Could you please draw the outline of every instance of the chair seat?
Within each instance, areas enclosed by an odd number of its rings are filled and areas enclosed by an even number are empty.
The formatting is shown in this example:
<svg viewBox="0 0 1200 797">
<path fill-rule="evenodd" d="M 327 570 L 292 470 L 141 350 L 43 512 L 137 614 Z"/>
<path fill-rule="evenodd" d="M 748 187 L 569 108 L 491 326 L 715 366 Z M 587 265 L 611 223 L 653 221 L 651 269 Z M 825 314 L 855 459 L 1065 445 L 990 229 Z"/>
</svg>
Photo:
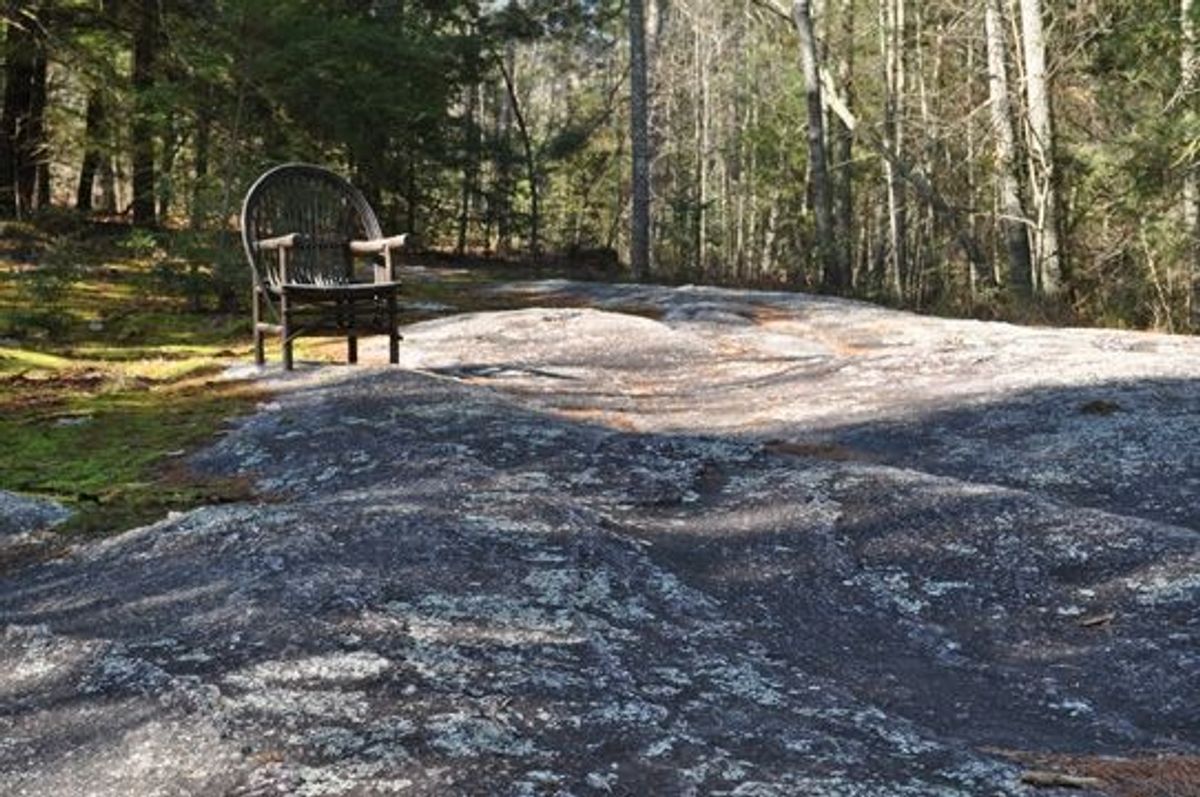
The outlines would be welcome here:
<svg viewBox="0 0 1200 797">
<path fill-rule="evenodd" d="M 402 285 L 398 282 L 380 282 L 376 283 L 353 283 L 322 285 L 316 285 L 308 283 L 287 283 L 280 285 L 272 285 L 267 288 L 277 296 L 286 293 L 289 298 L 306 299 L 335 299 L 342 298 L 356 300 L 395 293 Z"/>
</svg>

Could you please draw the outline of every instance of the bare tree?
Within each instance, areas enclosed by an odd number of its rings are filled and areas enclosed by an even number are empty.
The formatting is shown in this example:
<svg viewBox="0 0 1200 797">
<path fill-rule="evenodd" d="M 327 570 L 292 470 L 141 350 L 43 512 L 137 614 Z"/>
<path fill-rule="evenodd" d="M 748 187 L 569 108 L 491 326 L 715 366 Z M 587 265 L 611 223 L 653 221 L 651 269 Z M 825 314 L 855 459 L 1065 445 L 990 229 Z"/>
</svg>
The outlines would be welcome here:
<svg viewBox="0 0 1200 797">
<path fill-rule="evenodd" d="M 536 258 L 541 250 L 540 228 L 541 220 L 539 184 L 539 174 L 531 134 L 516 90 L 511 67 L 501 58 L 498 63 L 505 85 L 511 109 L 515 119 L 521 140 L 531 200 L 529 252 Z"/>
<path fill-rule="evenodd" d="M 799 39 L 800 60 L 806 87 L 808 152 L 812 186 L 814 214 L 819 260 L 825 286 L 831 289 L 839 289 L 845 286 L 844 276 L 837 267 L 833 237 L 833 221 L 824 127 L 824 110 L 818 53 L 809 0 L 796 0 L 793 6 L 793 20 Z"/>
<path fill-rule="evenodd" d="M 648 79 L 644 0 L 629 0 L 630 90 L 632 169 L 632 206 L 630 263 L 634 278 L 638 280 L 646 279 L 650 273 L 650 190 L 651 168 L 648 97 Z"/>
<path fill-rule="evenodd" d="M 1045 296 L 1055 296 L 1061 291 L 1064 273 L 1064 252 L 1062 247 L 1059 214 L 1058 177 L 1056 169 L 1054 130 L 1046 66 L 1046 51 L 1041 0 L 1020 0 L 1022 44 L 1024 53 L 1027 110 L 1030 138 L 1028 149 L 1032 192 L 1037 214 L 1037 265 L 1038 287 Z"/>
<path fill-rule="evenodd" d="M 1188 274 L 1187 312 L 1188 320 L 1193 330 L 1200 329 L 1200 164 L 1190 163 L 1184 178 L 1183 191 L 1183 211 L 1185 234 L 1188 238 L 1188 262 L 1185 267 Z M 1197 36 L 1194 0 L 1180 0 L 1180 23 L 1181 31 L 1179 99 L 1185 100 L 1200 87 L 1200 58 L 1197 53 Z"/>
<path fill-rule="evenodd" d="M 1008 251 L 1010 288 L 1019 295 L 1026 296 L 1032 292 L 1032 267 L 1025 211 L 1021 201 L 1016 173 L 1016 147 L 1007 71 L 1007 51 L 1000 0 L 987 0 L 985 15 L 985 27 L 991 124 L 995 147 L 994 178 L 1000 215 L 1000 224 Z"/>
<path fill-rule="evenodd" d="M 904 152 L 905 134 L 906 91 L 905 0 L 881 0 L 880 15 L 880 39 L 885 73 L 884 130 L 884 144 L 891 151 L 902 157 Z M 891 279 L 896 296 L 905 297 L 905 278 L 909 263 L 907 240 L 907 201 L 903 182 L 896 164 L 889 160 L 885 163 L 892 262 Z"/>
<path fill-rule="evenodd" d="M 853 256 L 854 223 L 853 156 L 854 134 L 844 121 L 834 113 L 832 121 L 831 143 L 833 190 L 834 232 L 838 270 L 843 274 L 847 284 L 854 283 Z M 836 69 L 838 82 L 842 89 L 847 107 L 852 108 L 854 101 L 855 10 L 853 2 L 838 4 L 841 17 L 841 39 Z"/>
</svg>

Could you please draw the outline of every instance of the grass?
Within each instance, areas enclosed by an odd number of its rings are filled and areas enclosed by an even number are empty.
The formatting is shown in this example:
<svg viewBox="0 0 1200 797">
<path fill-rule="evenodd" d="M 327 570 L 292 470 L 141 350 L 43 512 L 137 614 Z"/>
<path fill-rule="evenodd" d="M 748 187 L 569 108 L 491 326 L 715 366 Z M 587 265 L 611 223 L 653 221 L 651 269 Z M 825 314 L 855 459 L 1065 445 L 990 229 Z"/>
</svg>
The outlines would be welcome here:
<svg viewBox="0 0 1200 797">
<path fill-rule="evenodd" d="M 74 507 L 78 513 L 63 527 L 64 531 L 98 533 L 118 531 L 156 520 L 170 511 L 186 509 L 199 504 L 246 498 L 250 493 L 246 484 L 196 476 L 179 463 L 183 454 L 207 440 L 231 417 L 249 410 L 261 395 L 250 385 L 193 378 L 138 384 L 92 370 L 77 374 L 63 374 L 38 381 L 37 396 L 8 406 L 0 423 L 0 447 L 7 453 L 0 465 L 0 484 L 6 489 L 53 498 Z"/>
<path fill-rule="evenodd" d="M 190 472 L 182 463 L 183 455 L 212 438 L 229 419 L 252 409 L 262 395 L 254 385 L 215 379 L 227 366 L 250 357 L 249 327 L 242 317 L 189 312 L 187 298 L 162 290 L 156 282 L 157 259 L 154 252 L 136 256 L 111 236 L 84 238 L 64 246 L 26 226 L 0 238 L 0 452 L 0 489 L 59 500 L 77 511 L 59 530 L 67 534 L 103 534 L 124 530 L 200 504 L 246 499 L 251 494 L 247 482 L 206 478 Z M 57 274 L 49 275 L 65 250 L 71 261 Z"/>
</svg>

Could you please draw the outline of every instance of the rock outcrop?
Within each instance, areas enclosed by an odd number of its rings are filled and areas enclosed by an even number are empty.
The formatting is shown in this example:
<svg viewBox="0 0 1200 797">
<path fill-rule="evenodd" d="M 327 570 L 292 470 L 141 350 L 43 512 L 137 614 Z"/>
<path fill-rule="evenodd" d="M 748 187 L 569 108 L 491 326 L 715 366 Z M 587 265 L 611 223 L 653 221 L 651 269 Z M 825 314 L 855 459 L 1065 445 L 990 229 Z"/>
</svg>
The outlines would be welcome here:
<svg viewBox="0 0 1200 797">
<path fill-rule="evenodd" d="M 205 472 L 253 476 L 261 502 L 195 510 L 21 570 L 0 583 L 0 784 L 11 795 L 301 794 L 439 794 L 1023 795 L 1014 760 L 1024 753 L 1197 752 L 1200 681 L 1200 342 L 1176 337 L 934 320 L 832 299 L 730 291 L 539 283 L 513 287 L 546 304 L 593 304 L 451 317 L 406 329 L 405 368 L 322 368 L 274 379 L 275 398 L 192 462 Z"/>
<path fill-rule="evenodd" d="M 0 539 L 41 531 L 58 524 L 70 517 L 71 512 L 65 507 L 53 501 L 25 496 L 6 491 L 0 489 Z"/>
</svg>

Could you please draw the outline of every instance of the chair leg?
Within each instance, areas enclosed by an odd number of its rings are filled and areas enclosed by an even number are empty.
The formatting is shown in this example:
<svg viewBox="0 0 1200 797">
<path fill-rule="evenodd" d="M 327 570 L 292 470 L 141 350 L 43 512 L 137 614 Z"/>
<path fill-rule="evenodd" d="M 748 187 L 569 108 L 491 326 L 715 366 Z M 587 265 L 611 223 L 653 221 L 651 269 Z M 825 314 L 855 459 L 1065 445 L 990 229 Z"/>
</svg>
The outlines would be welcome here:
<svg viewBox="0 0 1200 797">
<path fill-rule="evenodd" d="M 388 293 L 387 305 L 389 340 L 389 362 L 394 365 L 399 363 L 399 340 L 397 310 L 397 300 L 395 292 L 393 291 Z"/>
<path fill-rule="evenodd" d="M 356 331 L 356 302 L 354 298 L 350 298 L 345 301 L 338 301 L 338 309 L 339 325 L 344 324 L 347 331 L 347 360 L 349 364 L 356 364 L 358 360 L 358 343 Z"/>
<path fill-rule="evenodd" d="M 291 311 L 286 294 L 281 296 L 281 339 L 284 369 L 290 372 L 294 368 L 292 332 L 291 327 Z"/>
<path fill-rule="evenodd" d="M 260 326 L 262 315 L 262 291 L 256 284 L 253 288 L 252 303 L 252 314 L 255 360 L 256 365 L 261 366 L 265 365 L 265 358 L 264 333 Z"/>
<path fill-rule="evenodd" d="M 256 329 L 254 333 L 255 362 L 257 366 L 265 366 L 265 335 L 261 329 Z"/>
</svg>

